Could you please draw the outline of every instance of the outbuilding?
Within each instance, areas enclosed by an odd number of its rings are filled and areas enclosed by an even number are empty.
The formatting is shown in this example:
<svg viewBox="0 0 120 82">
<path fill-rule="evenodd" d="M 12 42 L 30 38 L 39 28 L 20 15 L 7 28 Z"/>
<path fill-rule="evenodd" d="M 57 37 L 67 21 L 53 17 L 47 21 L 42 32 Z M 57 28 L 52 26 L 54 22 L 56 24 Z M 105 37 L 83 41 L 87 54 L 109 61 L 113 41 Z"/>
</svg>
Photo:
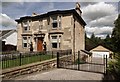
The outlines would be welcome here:
<svg viewBox="0 0 120 82">
<path fill-rule="evenodd" d="M 109 58 L 112 53 L 112 51 L 110 51 L 110 50 L 106 48 L 101 45 L 100 45 L 96 47 L 89 51 L 92 52 L 92 57 L 102 58 L 107 55 L 107 58 Z"/>
</svg>

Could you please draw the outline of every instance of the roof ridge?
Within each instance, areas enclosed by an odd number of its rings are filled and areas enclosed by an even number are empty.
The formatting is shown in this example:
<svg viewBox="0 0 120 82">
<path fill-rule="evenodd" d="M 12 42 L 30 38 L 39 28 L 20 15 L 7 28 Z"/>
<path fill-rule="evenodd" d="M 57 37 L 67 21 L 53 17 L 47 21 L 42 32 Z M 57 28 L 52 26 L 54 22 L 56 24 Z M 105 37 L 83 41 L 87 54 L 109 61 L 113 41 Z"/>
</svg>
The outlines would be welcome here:
<svg viewBox="0 0 120 82">
<path fill-rule="evenodd" d="M 4 39 L 17 30 L 14 29 L 12 30 L 11 30 L 0 38 Z"/>
</svg>

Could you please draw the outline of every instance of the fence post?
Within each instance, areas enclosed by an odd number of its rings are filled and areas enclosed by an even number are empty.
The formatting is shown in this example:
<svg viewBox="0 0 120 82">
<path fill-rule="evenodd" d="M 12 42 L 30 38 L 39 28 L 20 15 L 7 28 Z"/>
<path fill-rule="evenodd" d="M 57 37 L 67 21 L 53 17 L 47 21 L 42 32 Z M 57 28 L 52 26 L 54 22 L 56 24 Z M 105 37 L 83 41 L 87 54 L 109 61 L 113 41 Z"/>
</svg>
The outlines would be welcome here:
<svg viewBox="0 0 120 82">
<path fill-rule="evenodd" d="M 53 50 L 52 52 L 52 59 L 53 57 Z"/>
<path fill-rule="evenodd" d="M 80 51 L 78 51 L 78 63 L 77 61 L 78 65 L 78 70 L 80 70 L 80 64 L 79 66 L 80 62 Z"/>
<path fill-rule="evenodd" d="M 59 52 L 57 52 L 57 68 L 59 68 Z"/>
<path fill-rule="evenodd" d="M 21 56 L 22 54 L 20 52 L 20 62 L 19 66 L 21 66 Z"/>
<path fill-rule="evenodd" d="M 105 64 L 106 66 L 105 61 L 106 59 L 104 54 L 103 58 L 104 70 L 104 74 L 106 73 Z"/>
</svg>

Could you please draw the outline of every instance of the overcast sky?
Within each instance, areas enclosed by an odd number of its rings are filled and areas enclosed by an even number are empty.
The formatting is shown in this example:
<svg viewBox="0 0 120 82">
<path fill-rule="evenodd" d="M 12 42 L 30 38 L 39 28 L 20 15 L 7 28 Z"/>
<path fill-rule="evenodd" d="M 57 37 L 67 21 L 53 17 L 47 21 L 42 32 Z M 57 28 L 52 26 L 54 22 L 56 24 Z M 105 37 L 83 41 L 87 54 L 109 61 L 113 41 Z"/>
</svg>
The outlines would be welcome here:
<svg viewBox="0 0 120 82">
<path fill-rule="evenodd" d="M 96 36 L 104 38 L 107 34 L 111 34 L 114 27 L 114 22 L 117 17 L 119 8 L 118 2 L 80 2 L 81 6 L 82 14 L 82 18 L 84 19 L 87 24 L 85 28 L 86 32 L 87 32 L 87 36 L 90 36 L 93 32 Z M 17 24 L 14 20 L 23 16 L 29 16 L 34 12 L 39 14 L 41 13 L 45 13 L 49 11 L 58 10 L 70 9 L 74 9 L 75 7 L 75 2 L 22 2 L 20 1 L 22 0 L 17 0 L 21 2 L 3 2 L 0 5 L 1 9 L 2 7 L 2 12 L 0 13 L 0 17 L 2 20 L 0 19 L 0 29 L 16 29 L 16 24 Z"/>
</svg>

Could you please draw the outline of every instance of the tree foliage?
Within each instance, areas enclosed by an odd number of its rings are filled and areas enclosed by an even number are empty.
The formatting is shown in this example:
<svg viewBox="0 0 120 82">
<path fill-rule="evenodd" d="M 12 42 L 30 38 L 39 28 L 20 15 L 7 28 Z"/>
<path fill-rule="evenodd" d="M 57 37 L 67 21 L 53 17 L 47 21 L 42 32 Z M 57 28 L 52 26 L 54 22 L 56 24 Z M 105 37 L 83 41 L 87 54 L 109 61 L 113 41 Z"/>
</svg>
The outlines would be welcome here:
<svg viewBox="0 0 120 82">
<path fill-rule="evenodd" d="M 120 13 L 118 17 L 115 21 L 114 24 L 115 24 L 115 28 L 113 29 L 112 36 L 112 40 L 114 47 L 114 51 L 116 52 L 120 52 Z"/>
</svg>

